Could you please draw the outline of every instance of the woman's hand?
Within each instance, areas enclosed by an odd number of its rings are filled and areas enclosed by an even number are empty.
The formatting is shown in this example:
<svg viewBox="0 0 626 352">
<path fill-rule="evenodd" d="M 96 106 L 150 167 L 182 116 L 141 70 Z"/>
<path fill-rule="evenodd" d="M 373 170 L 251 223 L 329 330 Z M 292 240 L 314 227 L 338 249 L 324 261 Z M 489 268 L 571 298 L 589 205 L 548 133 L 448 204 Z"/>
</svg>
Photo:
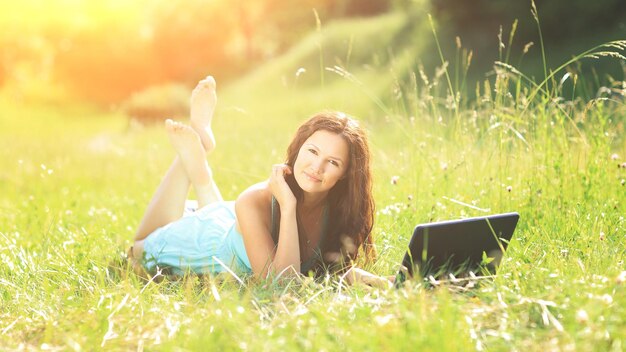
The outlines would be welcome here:
<svg viewBox="0 0 626 352">
<path fill-rule="evenodd" d="M 364 270 L 356 267 L 351 267 L 343 276 L 350 285 L 358 283 L 362 283 L 373 287 L 382 288 L 390 288 L 392 285 L 395 278 L 387 278 L 375 275 Z"/>
<path fill-rule="evenodd" d="M 297 201 L 294 195 L 286 181 L 285 178 L 286 175 L 292 174 L 291 168 L 286 164 L 277 164 L 272 166 L 272 172 L 269 179 L 269 186 L 272 194 L 276 199 L 281 207 L 283 209 L 287 207 L 291 206 L 295 207 Z"/>
</svg>

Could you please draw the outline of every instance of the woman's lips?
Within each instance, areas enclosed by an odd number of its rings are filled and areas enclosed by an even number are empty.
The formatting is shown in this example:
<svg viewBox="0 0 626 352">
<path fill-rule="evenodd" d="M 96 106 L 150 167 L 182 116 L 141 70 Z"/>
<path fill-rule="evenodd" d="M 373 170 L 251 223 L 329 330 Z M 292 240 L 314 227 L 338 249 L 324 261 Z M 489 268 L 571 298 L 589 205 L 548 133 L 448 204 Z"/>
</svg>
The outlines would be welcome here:
<svg viewBox="0 0 626 352">
<path fill-rule="evenodd" d="M 321 179 L 317 177 L 313 176 L 310 174 L 306 172 L 304 172 L 305 176 L 310 180 L 316 182 L 321 182 Z"/>
</svg>

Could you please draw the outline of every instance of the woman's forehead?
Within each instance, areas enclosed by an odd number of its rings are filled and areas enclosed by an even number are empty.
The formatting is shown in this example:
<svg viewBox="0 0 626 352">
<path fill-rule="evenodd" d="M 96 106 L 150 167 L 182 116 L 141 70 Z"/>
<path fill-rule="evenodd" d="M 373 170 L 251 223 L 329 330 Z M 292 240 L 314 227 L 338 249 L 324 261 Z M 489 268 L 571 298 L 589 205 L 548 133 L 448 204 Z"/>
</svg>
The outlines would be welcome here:
<svg viewBox="0 0 626 352">
<path fill-rule="evenodd" d="M 344 138 L 340 135 L 336 133 L 325 130 L 318 130 L 311 135 L 304 143 L 304 145 L 310 144 L 318 148 L 325 153 L 330 155 L 336 157 L 346 160 L 348 156 L 349 149 L 348 144 Z"/>
</svg>

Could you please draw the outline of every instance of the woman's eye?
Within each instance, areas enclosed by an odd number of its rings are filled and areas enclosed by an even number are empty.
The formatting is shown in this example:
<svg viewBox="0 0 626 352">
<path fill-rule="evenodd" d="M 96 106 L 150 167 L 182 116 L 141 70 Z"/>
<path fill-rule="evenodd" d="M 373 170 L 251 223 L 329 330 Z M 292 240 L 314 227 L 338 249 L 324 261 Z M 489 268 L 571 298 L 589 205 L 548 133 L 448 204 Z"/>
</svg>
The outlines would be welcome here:
<svg viewBox="0 0 626 352">
<path fill-rule="evenodd" d="M 334 161 L 335 160 L 330 160 L 330 163 L 333 165 L 338 167 L 339 166 L 338 162 Z"/>
<path fill-rule="evenodd" d="M 317 151 L 314 149 L 309 149 L 309 153 L 310 152 L 314 154 L 317 155 Z"/>
</svg>

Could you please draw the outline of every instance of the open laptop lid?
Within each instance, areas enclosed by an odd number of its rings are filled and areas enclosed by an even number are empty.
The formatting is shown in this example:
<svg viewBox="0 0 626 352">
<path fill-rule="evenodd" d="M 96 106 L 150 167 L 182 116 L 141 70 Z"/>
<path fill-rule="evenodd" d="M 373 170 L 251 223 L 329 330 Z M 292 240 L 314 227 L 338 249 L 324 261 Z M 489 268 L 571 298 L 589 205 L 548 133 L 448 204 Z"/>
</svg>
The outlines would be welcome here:
<svg viewBox="0 0 626 352">
<path fill-rule="evenodd" d="M 519 218 L 519 214 L 514 212 L 480 217 L 416 225 L 407 251 L 401 263 L 408 271 L 400 270 L 396 278 L 396 284 L 402 283 L 408 276 L 412 277 L 418 273 L 423 277 L 431 275 L 436 277 L 448 273 L 462 275 L 470 270 L 474 271 L 478 270 L 485 259 L 490 262 L 485 268 L 492 272 L 494 272 L 511 239 Z"/>
</svg>

